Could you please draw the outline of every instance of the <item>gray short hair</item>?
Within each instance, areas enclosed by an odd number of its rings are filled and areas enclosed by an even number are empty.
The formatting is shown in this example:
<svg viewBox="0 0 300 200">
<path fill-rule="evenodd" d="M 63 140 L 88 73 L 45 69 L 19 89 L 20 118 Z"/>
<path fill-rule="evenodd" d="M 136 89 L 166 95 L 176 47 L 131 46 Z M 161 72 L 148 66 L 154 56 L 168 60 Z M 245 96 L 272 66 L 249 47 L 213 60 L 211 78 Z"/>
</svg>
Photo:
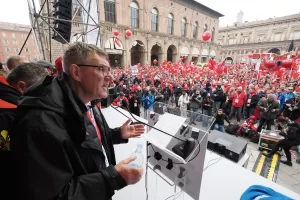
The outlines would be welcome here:
<svg viewBox="0 0 300 200">
<path fill-rule="evenodd" d="M 108 56 L 106 52 L 95 45 L 91 44 L 87 44 L 82 42 L 77 42 L 73 44 L 64 52 L 62 64 L 63 68 L 63 71 L 68 74 L 69 72 L 69 68 L 71 64 L 82 64 L 87 60 L 90 55 L 91 54 L 95 53 L 96 54 L 103 57 L 108 60 Z"/>
<path fill-rule="evenodd" d="M 34 63 L 24 63 L 19 65 L 9 73 L 6 79 L 9 84 L 12 85 L 16 84 L 19 81 L 24 81 L 28 86 L 29 87 L 47 76 L 47 74 L 43 68 L 38 65 Z"/>
<path fill-rule="evenodd" d="M 276 95 L 274 94 L 269 94 L 268 97 L 268 99 L 275 99 L 276 97 Z"/>
<path fill-rule="evenodd" d="M 24 61 L 26 58 L 22 56 L 16 55 L 12 55 L 14 56 L 9 56 L 6 60 L 6 65 L 9 70 L 13 70 L 15 68 L 19 65 L 23 63 L 24 63 Z"/>
</svg>

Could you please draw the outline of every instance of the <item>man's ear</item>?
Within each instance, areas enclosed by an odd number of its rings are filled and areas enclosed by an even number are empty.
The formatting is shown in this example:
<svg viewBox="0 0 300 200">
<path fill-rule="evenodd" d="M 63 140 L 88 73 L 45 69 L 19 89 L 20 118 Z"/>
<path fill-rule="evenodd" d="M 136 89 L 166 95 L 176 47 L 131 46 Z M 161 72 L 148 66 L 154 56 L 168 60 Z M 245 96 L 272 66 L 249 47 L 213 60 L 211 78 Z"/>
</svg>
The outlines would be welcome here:
<svg viewBox="0 0 300 200">
<path fill-rule="evenodd" d="M 69 68 L 69 75 L 75 80 L 80 82 L 81 80 L 81 76 L 80 69 L 77 65 L 73 64 L 71 64 Z"/>
<path fill-rule="evenodd" d="M 16 89 L 23 95 L 26 91 L 28 87 L 26 83 L 23 81 L 19 81 L 14 85 L 15 89 Z"/>
</svg>

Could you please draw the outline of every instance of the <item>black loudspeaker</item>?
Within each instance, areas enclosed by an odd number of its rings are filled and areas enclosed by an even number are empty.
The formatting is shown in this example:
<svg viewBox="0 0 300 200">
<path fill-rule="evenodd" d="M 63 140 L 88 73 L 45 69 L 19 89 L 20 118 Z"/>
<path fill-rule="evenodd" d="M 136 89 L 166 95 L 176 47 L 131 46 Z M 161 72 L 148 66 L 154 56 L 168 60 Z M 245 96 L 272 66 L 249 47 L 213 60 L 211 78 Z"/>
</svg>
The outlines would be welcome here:
<svg viewBox="0 0 300 200">
<path fill-rule="evenodd" d="M 53 23 L 54 23 L 54 29 L 52 39 L 53 39 L 63 44 L 70 42 L 71 35 L 71 31 L 72 23 L 71 25 L 72 15 L 72 0 L 56 0 L 54 3 L 54 15 L 55 19 Z"/>
</svg>

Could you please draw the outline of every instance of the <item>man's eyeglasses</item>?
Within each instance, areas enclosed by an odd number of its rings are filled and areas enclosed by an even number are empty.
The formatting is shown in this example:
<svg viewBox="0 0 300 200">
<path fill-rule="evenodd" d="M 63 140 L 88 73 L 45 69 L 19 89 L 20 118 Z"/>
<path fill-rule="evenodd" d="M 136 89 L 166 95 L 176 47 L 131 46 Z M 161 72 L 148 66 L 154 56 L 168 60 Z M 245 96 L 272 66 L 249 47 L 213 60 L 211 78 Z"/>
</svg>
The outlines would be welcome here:
<svg viewBox="0 0 300 200">
<path fill-rule="evenodd" d="M 108 76 L 110 74 L 111 70 L 111 68 L 106 66 L 100 65 L 99 66 L 95 65 L 80 64 L 76 64 L 77 66 L 82 67 L 89 67 L 98 68 L 102 71 L 104 76 Z"/>
</svg>

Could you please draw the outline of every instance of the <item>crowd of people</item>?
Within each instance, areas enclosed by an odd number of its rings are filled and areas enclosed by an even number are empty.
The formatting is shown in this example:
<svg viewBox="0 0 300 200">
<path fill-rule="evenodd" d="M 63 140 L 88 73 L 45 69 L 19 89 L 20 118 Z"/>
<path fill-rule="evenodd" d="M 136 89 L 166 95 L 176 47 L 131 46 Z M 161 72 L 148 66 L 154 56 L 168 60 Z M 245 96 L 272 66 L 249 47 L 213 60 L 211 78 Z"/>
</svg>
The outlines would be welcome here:
<svg viewBox="0 0 300 200">
<path fill-rule="evenodd" d="M 153 103 L 158 102 L 164 103 L 178 108 L 182 116 L 188 118 L 191 125 L 196 125 L 197 121 L 197 113 L 217 118 L 211 128 L 225 133 L 225 121 L 231 126 L 236 128 L 233 132 L 239 135 L 244 135 L 255 138 L 251 141 L 258 142 L 259 134 L 263 128 L 267 130 L 284 130 L 290 122 L 300 123 L 300 81 L 298 78 L 293 80 L 289 79 L 282 73 L 270 72 L 256 72 L 253 66 L 249 65 L 241 64 L 230 67 L 231 71 L 219 74 L 215 70 L 214 73 L 208 65 L 200 69 L 191 64 L 163 62 L 160 66 L 154 67 L 149 65 L 143 66 L 138 65 L 139 73 L 134 75 L 129 69 L 113 69 L 113 82 L 111 82 L 110 99 L 103 104 L 109 105 L 112 100 L 114 105 L 125 105 L 126 109 L 139 116 L 142 110 L 145 117 L 148 110 L 153 110 Z M 128 98 L 127 102 L 122 103 L 118 94 Z M 289 152 L 291 145 L 285 146 L 285 152 L 290 155 Z M 291 159 L 288 155 L 285 164 L 291 165 Z M 208 126 L 207 121 L 204 117 L 203 122 L 203 126 Z M 296 144 L 300 143 L 297 139 Z M 296 161 L 300 163 L 300 159 Z M 140 106 L 137 106 L 140 101 Z M 300 138 L 300 132 L 298 134 Z"/>
<path fill-rule="evenodd" d="M 282 146 L 287 157 L 285 164 L 291 165 L 290 147 L 300 145 L 300 79 L 289 80 L 288 73 L 278 73 L 255 70 L 253 66 L 245 64 L 237 64 L 216 69 L 210 65 L 199 68 L 191 63 L 185 64 L 182 59 L 177 63 L 164 62 L 158 66 L 144 65 L 138 64 L 138 74 L 133 74 L 130 68 L 122 69 L 111 67 L 106 53 L 96 46 L 78 42 L 70 46 L 63 55 L 56 60 L 54 65 L 45 61 L 30 63 L 20 56 L 10 56 L 0 70 L 0 145 L 1 171 L 6 171 L 1 182 L 0 188 L 15 187 L 17 199 L 80 199 L 110 199 L 116 190 L 139 181 L 143 173 L 143 168 L 133 168 L 128 165 L 135 158 L 129 158 L 117 164 L 115 158 L 113 144 L 125 143 L 131 138 L 139 136 L 144 132 L 144 126 L 139 124 L 130 125 L 130 119 L 118 129 L 110 129 L 101 113 L 101 108 L 111 105 L 121 107 L 139 116 L 147 117 L 147 111 L 152 110 L 156 101 L 167 104 L 179 110 L 181 116 L 189 119 L 190 126 L 202 121 L 203 126 L 208 126 L 208 120 L 198 118 L 199 114 L 215 117 L 215 121 L 211 128 L 224 132 L 227 127 L 237 125 L 236 134 L 254 137 L 263 129 L 278 129 L 285 138 L 266 156 L 270 157 Z"/>
</svg>

